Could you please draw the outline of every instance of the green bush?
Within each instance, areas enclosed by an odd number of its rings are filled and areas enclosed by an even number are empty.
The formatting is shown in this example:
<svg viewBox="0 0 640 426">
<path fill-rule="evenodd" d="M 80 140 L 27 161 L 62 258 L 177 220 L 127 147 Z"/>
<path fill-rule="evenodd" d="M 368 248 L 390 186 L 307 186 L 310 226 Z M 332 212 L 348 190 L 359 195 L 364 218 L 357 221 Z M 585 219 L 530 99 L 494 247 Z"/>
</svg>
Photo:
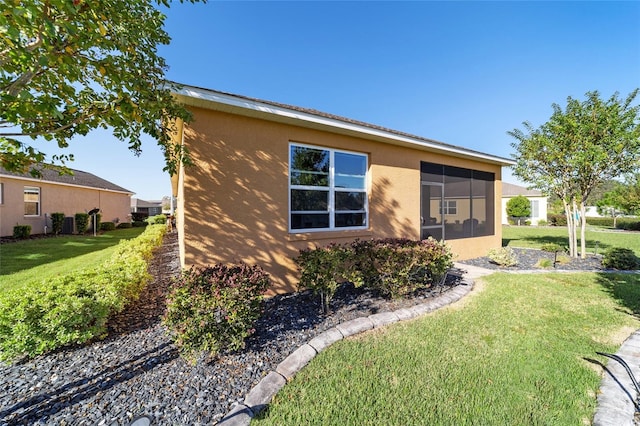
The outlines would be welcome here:
<svg viewBox="0 0 640 426">
<path fill-rule="evenodd" d="M 25 356 L 32 357 L 69 344 L 80 344 L 92 339 L 104 337 L 106 333 L 106 323 L 109 315 L 123 310 L 127 303 L 137 299 L 150 277 L 147 271 L 147 262 L 154 248 L 160 245 L 166 228 L 162 226 L 150 227 L 137 238 L 120 242 L 112 255 L 106 262 L 95 269 L 80 271 L 33 283 L 17 291 L 0 293 L 0 360 L 9 361 Z"/>
<path fill-rule="evenodd" d="M 539 221 L 538 219 L 537 226 L 547 226 L 548 223 L 547 220 L 541 219 Z"/>
<path fill-rule="evenodd" d="M 122 222 L 117 225 L 117 229 L 127 229 L 132 227 L 132 224 L 129 222 Z"/>
<path fill-rule="evenodd" d="M 564 251 L 562 247 L 560 245 L 553 243 L 546 243 L 541 246 L 541 250 L 544 251 L 553 253 L 557 252 Z"/>
<path fill-rule="evenodd" d="M 62 230 L 64 222 L 65 217 L 64 213 L 57 212 L 51 214 L 52 228 L 52 233 L 56 235 L 60 234 Z"/>
<path fill-rule="evenodd" d="M 341 245 L 335 244 L 331 244 L 325 247 L 301 250 L 298 257 L 294 259 L 300 271 L 299 288 L 307 288 L 313 290 L 314 294 L 319 294 L 321 298 L 322 312 L 328 312 L 329 304 L 335 293 L 339 285 L 346 280 L 349 275 L 349 263 L 350 253 L 349 249 Z"/>
<path fill-rule="evenodd" d="M 492 262 L 505 267 L 513 266 L 517 265 L 517 259 L 512 249 L 508 247 L 502 247 L 499 249 L 491 249 L 488 253 L 488 257 Z"/>
<path fill-rule="evenodd" d="M 378 291 L 385 297 L 399 298 L 411 293 L 418 289 L 438 282 L 452 265 L 453 255 L 447 245 L 432 238 L 419 241 L 404 239 L 379 239 L 367 241 L 356 241 L 351 245 L 354 255 L 353 266 L 351 278 L 356 283 Z"/>
<path fill-rule="evenodd" d="M 28 239 L 31 233 L 31 225 L 15 225 L 13 229 L 13 237 L 17 239 Z"/>
<path fill-rule="evenodd" d="M 640 231 L 640 221 L 627 219 L 623 220 L 619 219 L 618 223 L 616 224 L 616 228 L 619 229 L 630 231 Z"/>
<path fill-rule="evenodd" d="M 132 226 L 135 227 L 145 227 L 149 224 L 147 222 L 143 221 L 134 221 L 133 223 L 132 221 Z"/>
<path fill-rule="evenodd" d="M 146 221 L 146 220 L 148 217 L 148 213 L 144 212 L 133 212 L 131 213 L 132 217 L 132 221 L 135 222 L 141 222 Z"/>
<path fill-rule="evenodd" d="M 89 222 L 89 215 L 86 213 L 76 213 L 75 216 L 75 220 L 76 232 L 79 234 L 83 234 L 87 231 Z"/>
<path fill-rule="evenodd" d="M 566 217 L 564 214 L 548 214 L 547 217 L 548 224 L 552 226 L 567 226 L 567 222 Z"/>
<path fill-rule="evenodd" d="M 224 350 L 237 350 L 244 347 L 245 339 L 254 332 L 253 326 L 261 313 L 261 305 L 263 294 L 270 285 L 270 277 L 259 267 L 241 263 L 232 266 L 218 265 L 202 268 L 193 267 L 182 275 L 174 284 L 167 299 L 167 309 L 163 322 L 175 336 L 175 342 L 183 356 L 190 361 L 195 361 L 197 355 L 203 351 L 213 356 Z"/>
<path fill-rule="evenodd" d="M 632 250 L 626 248 L 616 247 L 611 247 L 603 255 L 602 263 L 605 268 L 609 268 L 621 270 L 635 270 L 640 268 L 640 258 L 638 258 Z"/>
<path fill-rule="evenodd" d="M 164 214 L 159 214 L 161 215 L 156 215 L 148 218 L 147 221 L 150 224 L 166 224 L 167 218 Z"/>
<path fill-rule="evenodd" d="M 116 229 L 116 224 L 112 222 L 104 222 L 100 224 L 100 230 L 103 231 L 112 231 Z"/>
<path fill-rule="evenodd" d="M 587 217 L 586 220 L 587 224 L 592 226 L 607 227 L 613 227 L 614 219 L 611 217 Z"/>
<path fill-rule="evenodd" d="M 333 244 L 327 247 L 301 251 L 300 255 L 296 260 L 301 272 L 300 287 L 310 288 L 327 296 L 323 301 L 323 308 L 326 308 L 339 283 L 345 281 L 350 281 L 357 286 L 365 286 L 378 292 L 386 297 L 399 298 L 420 288 L 438 282 L 452 265 L 452 254 L 445 244 L 431 238 L 420 241 L 404 239 L 389 239 L 357 240 L 350 244 L 340 245 Z"/>
</svg>

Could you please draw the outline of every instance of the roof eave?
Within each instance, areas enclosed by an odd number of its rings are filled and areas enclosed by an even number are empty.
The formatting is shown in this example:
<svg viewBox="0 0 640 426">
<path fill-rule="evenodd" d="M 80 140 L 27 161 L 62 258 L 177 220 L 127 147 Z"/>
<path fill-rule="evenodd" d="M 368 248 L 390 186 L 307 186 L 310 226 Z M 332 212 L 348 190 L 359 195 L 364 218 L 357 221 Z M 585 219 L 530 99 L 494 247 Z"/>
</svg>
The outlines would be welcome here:
<svg viewBox="0 0 640 426">
<path fill-rule="evenodd" d="M 178 100 L 186 105 L 230 113 L 309 128 L 358 137 L 394 145 L 402 146 L 450 155 L 461 158 L 471 159 L 502 166 L 510 166 L 515 164 L 513 160 L 488 154 L 407 135 L 402 135 L 381 129 L 365 126 L 361 124 L 344 121 L 334 118 L 296 110 L 252 99 L 248 99 L 206 89 L 183 85 L 174 94 Z"/>
</svg>

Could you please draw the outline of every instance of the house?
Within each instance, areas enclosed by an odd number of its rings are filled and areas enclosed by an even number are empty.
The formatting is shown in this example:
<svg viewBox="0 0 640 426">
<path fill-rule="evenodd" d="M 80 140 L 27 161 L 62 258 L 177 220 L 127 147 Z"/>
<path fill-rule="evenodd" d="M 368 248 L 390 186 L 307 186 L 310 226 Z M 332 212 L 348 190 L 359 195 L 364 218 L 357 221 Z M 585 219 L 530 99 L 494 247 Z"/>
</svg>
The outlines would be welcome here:
<svg viewBox="0 0 640 426">
<path fill-rule="evenodd" d="M 521 195 L 526 197 L 530 200 L 531 206 L 531 217 L 527 220 L 530 220 L 532 225 L 538 225 L 541 220 L 547 222 L 547 197 L 542 194 L 540 190 L 531 190 L 521 186 L 505 182 L 502 183 L 502 224 L 509 224 L 506 209 L 508 201 L 517 196 Z"/>
<path fill-rule="evenodd" d="M 111 221 L 116 223 L 130 221 L 130 200 L 132 192 L 106 180 L 87 172 L 71 169 L 74 175 L 60 175 L 58 171 L 47 168 L 41 168 L 41 178 L 36 178 L 27 173 L 16 173 L 0 168 L 0 236 L 11 236 L 15 225 L 31 225 L 31 234 L 47 233 L 51 228 L 51 213 L 63 213 L 68 217 L 74 217 L 76 213 L 86 213 L 96 208 L 100 209 L 102 222 Z M 68 232 L 75 232 L 71 226 Z"/>
<path fill-rule="evenodd" d="M 135 198 L 131 198 L 131 212 L 145 214 L 150 217 L 162 214 L 162 201 L 147 201 Z"/>
<path fill-rule="evenodd" d="M 181 263 L 184 267 L 241 261 L 262 266 L 272 276 L 274 292 L 289 292 L 296 289 L 298 273 L 294 260 L 300 249 L 362 239 L 397 237 L 418 239 L 430 236 L 446 240 L 460 259 L 485 255 L 490 247 L 501 247 L 501 168 L 513 164 L 511 160 L 313 110 L 190 86 L 182 86 L 173 95 L 194 114 L 192 123 L 176 122 L 174 141 L 188 148 L 194 164 L 180 169 L 172 179 L 173 195 L 177 197 L 177 223 Z"/>
</svg>

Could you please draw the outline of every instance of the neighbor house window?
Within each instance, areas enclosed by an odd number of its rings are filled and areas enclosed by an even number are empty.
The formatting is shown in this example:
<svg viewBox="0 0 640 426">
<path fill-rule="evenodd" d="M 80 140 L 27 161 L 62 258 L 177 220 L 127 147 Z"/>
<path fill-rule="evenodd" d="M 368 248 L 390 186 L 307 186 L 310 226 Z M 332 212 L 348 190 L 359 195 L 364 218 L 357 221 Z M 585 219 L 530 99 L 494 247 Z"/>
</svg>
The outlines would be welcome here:
<svg viewBox="0 0 640 426">
<path fill-rule="evenodd" d="M 24 187 L 24 216 L 40 216 L 40 188 L 36 187 Z"/>
<path fill-rule="evenodd" d="M 530 204 L 531 206 L 531 213 L 530 217 L 534 218 L 538 218 L 540 213 L 539 212 L 539 200 L 531 200 Z"/>
<path fill-rule="evenodd" d="M 440 203 L 441 207 L 440 210 L 440 214 L 451 215 L 457 215 L 457 201 L 455 200 L 445 200 Z"/>
<path fill-rule="evenodd" d="M 4 204 L 4 192 L 3 183 L 0 183 L 0 205 L 3 204 Z"/>
<path fill-rule="evenodd" d="M 368 224 L 368 205 L 366 184 L 367 156 L 363 154 L 295 144 L 291 144 L 289 163 L 290 204 L 290 230 L 337 230 L 366 228 Z"/>
</svg>

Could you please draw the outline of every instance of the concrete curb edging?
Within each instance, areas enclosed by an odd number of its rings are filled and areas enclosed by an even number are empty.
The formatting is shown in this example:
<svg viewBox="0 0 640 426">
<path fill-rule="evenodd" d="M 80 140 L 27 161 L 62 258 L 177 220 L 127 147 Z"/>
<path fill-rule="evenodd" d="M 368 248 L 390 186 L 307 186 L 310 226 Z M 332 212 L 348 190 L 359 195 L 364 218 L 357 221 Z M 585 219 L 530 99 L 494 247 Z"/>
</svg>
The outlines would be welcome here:
<svg viewBox="0 0 640 426">
<path fill-rule="evenodd" d="M 242 403 L 236 404 L 216 425 L 221 426 L 247 426 L 255 416 L 265 409 L 278 391 L 315 357 L 319 353 L 336 342 L 350 336 L 397 322 L 415 318 L 436 310 L 459 300 L 465 296 L 472 290 L 474 281 L 464 276 L 459 285 L 421 304 L 391 312 L 383 312 L 345 322 L 327 330 L 315 337 L 292 353 L 276 367 L 276 371 L 269 372 L 257 385 L 252 388 L 244 399 Z"/>
<path fill-rule="evenodd" d="M 634 416 L 635 410 L 634 402 L 638 399 L 638 395 L 630 377 L 622 365 L 617 361 L 609 359 L 605 368 L 604 375 L 601 381 L 597 399 L 597 406 L 593 421 L 593 426 L 635 426 Z M 640 380 L 640 330 L 637 330 L 624 341 L 616 354 L 626 362 L 636 378 Z"/>
</svg>

